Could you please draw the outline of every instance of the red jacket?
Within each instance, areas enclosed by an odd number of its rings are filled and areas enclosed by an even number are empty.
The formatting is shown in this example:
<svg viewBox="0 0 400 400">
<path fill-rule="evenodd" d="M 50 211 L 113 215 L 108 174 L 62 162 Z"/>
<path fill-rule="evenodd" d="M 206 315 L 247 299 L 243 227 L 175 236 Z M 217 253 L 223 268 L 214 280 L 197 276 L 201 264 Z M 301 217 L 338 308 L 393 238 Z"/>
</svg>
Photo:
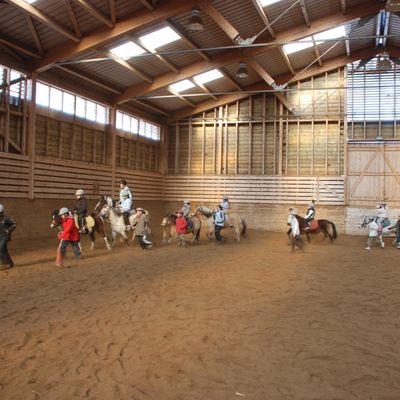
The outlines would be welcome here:
<svg viewBox="0 0 400 400">
<path fill-rule="evenodd" d="M 183 216 L 176 219 L 176 233 L 179 234 L 184 234 L 186 233 L 187 223 L 186 219 Z"/>
<path fill-rule="evenodd" d="M 62 221 L 63 229 L 63 231 L 58 235 L 59 240 L 75 241 L 79 241 L 79 232 L 72 217 L 68 217 Z"/>
</svg>

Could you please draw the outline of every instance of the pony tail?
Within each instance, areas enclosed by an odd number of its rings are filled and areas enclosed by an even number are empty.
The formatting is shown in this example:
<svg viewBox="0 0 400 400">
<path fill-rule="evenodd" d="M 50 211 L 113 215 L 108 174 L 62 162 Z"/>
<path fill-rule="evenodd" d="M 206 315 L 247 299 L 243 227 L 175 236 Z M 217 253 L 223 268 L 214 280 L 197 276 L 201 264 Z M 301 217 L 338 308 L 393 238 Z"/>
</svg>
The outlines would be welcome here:
<svg viewBox="0 0 400 400">
<path fill-rule="evenodd" d="M 337 233 L 335 224 L 332 222 L 331 221 L 333 232 L 333 239 L 337 239 Z"/>
<path fill-rule="evenodd" d="M 244 218 L 241 218 L 241 221 L 243 225 L 242 232 L 241 232 L 243 236 L 246 235 L 247 229 L 247 224 Z"/>
</svg>

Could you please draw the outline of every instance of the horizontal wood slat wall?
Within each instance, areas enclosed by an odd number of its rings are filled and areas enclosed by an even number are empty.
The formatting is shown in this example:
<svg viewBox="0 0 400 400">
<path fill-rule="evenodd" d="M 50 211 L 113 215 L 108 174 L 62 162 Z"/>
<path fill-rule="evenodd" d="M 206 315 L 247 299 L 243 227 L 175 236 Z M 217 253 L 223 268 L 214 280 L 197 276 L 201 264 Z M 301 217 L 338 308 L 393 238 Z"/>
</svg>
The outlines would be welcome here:
<svg viewBox="0 0 400 400">
<path fill-rule="evenodd" d="M 15 154 L 0 152 L 0 197 L 24 198 L 28 198 L 30 173 L 29 166 L 29 157 Z"/>
<path fill-rule="evenodd" d="M 220 202 L 223 194 L 227 194 L 232 202 L 247 203 L 260 204 L 264 203 L 279 204 L 304 204 L 315 198 L 319 204 L 330 205 L 344 205 L 344 177 L 291 177 L 238 175 L 234 176 L 190 175 L 192 176 L 165 176 L 163 201 L 180 201 L 188 198 L 193 201 L 210 202 Z"/>
<path fill-rule="evenodd" d="M 33 190 L 34 198 L 50 199 L 73 198 L 75 191 L 79 188 L 84 189 L 89 199 L 96 199 L 103 194 L 111 194 L 113 185 L 118 194 L 120 179 L 126 179 L 133 191 L 135 200 L 162 200 L 162 174 L 156 173 L 116 168 L 115 179 L 112 183 L 112 176 L 111 167 L 105 165 L 72 161 L 74 162 L 53 158 L 36 156 L 34 167 L 34 179 Z M 29 182 L 31 178 L 29 164 L 29 157 L 7 153 L 0 153 L 0 198 L 28 198 L 29 188 Z"/>
</svg>

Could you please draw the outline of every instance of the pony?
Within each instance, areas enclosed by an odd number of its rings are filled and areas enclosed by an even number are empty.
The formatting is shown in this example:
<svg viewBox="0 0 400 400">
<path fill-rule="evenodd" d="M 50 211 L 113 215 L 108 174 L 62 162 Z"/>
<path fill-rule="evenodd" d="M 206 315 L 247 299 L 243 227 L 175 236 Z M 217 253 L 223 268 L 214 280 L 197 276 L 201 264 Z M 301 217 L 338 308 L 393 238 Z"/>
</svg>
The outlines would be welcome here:
<svg viewBox="0 0 400 400">
<path fill-rule="evenodd" d="M 104 224 L 103 220 L 100 216 L 95 213 L 90 214 L 94 221 L 94 225 L 92 228 L 88 228 L 87 232 L 83 234 L 88 233 L 91 241 L 90 250 L 94 250 L 95 244 L 95 234 L 96 232 L 103 237 L 105 243 L 108 250 L 112 250 L 106 234 L 105 233 Z M 58 210 L 52 211 L 52 222 L 50 226 L 52 228 L 59 227 L 61 230 L 62 222 L 61 218 L 58 214 Z"/>
<path fill-rule="evenodd" d="M 225 227 L 233 228 L 235 235 L 237 243 L 240 243 L 240 238 L 246 234 L 247 229 L 247 225 L 245 219 L 236 212 L 229 209 L 226 213 L 227 217 L 225 223 Z M 207 236 L 209 240 L 214 236 L 214 226 L 213 219 L 214 211 L 210 209 L 202 204 L 195 206 L 195 213 L 204 217 L 204 222 L 207 226 L 209 231 Z"/>
<path fill-rule="evenodd" d="M 136 215 L 133 211 L 129 217 L 129 222 L 131 226 L 132 234 L 133 232 L 131 239 L 129 240 L 123 216 L 121 212 L 115 207 L 115 201 L 111 197 L 107 195 L 103 195 L 95 207 L 95 209 L 99 214 L 102 217 L 111 224 L 112 238 L 112 247 L 115 243 L 115 240 L 118 234 L 121 235 L 127 245 L 133 242 L 135 238 L 135 231 L 134 226 L 136 222 Z M 150 236 L 150 228 L 148 228 L 148 233 Z"/>
<path fill-rule="evenodd" d="M 175 214 L 169 212 L 163 219 L 161 223 L 161 227 L 165 228 L 170 227 L 170 232 L 168 236 L 167 231 L 168 230 L 164 229 L 163 238 L 163 242 L 170 244 L 172 240 L 176 234 L 176 220 L 177 218 Z M 192 238 L 191 242 L 194 243 L 195 241 L 198 242 L 201 228 L 201 222 L 198 216 L 196 215 L 188 219 L 192 222 L 192 228 L 188 229 L 188 233 L 192 233 Z"/>
<path fill-rule="evenodd" d="M 299 223 L 300 234 L 306 234 L 308 242 L 311 242 L 310 237 L 310 233 L 322 233 L 324 236 L 324 238 L 329 237 L 331 243 L 338 237 L 336 227 L 334 223 L 330 221 L 325 219 L 313 220 L 311 223 L 310 230 L 306 219 L 298 215 L 294 217 L 296 217 Z M 291 227 L 287 232 L 290 241 L 290 235 L 292 230 Z"/>
</svg>

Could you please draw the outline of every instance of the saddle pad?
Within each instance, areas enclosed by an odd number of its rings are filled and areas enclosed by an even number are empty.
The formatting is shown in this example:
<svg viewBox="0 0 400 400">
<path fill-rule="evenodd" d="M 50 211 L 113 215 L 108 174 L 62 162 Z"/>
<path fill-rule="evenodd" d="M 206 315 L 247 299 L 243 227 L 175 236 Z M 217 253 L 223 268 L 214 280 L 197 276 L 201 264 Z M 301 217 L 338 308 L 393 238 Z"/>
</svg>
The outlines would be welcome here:
<svg viewBox="0 0 400 400">
<path fill-rule="evenodd" d="M 318 228 L 318 224 L 317 220 L 312 220 L 310 224 L 310 230 L 314 230 Z"/>
<path fill-rule="evenodd" d="M 94 217 L 88 216 L 86 218 L 86 225 L 89 229 L 90 228 L 94 227 L 95 223 L 95 220 L 92 218 Z"/>
</svg>

